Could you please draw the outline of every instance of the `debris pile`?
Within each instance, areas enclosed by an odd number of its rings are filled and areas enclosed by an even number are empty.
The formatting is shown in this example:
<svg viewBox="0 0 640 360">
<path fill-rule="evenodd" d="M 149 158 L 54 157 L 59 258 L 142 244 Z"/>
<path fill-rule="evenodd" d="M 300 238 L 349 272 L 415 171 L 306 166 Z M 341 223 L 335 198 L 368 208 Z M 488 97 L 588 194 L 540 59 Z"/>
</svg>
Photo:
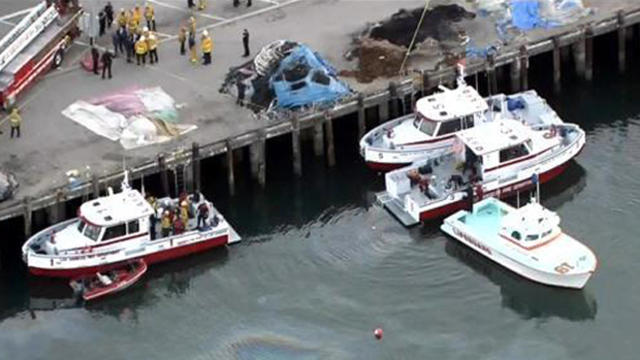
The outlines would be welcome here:
<svg viewBox="0 0 640 360">
<path fill-rule="evenodd" d="M 196 125 L 179 124 L 179 118 L 176 105 L 172 97 L 165 92 L 160 87 L 127 90 L 89 101 L 76 101 L 63 110 L 62 114 L 95 133 L 114 141 L 118 141 L 126 149 L 131 149 L 152 144 L 168 141 L 175 137 L 196 129 Z"/>
<path fill-rule="evenodd" d="M 354 46 L 349 53 L 351 57 L 357 58 L 359 62 L 357 71 L 343 71 L 344 76 L 354 76 L 361 82 L 369 82 L 378 77 L 390 77 L 398 74 L 404 57 L 411 42 L 423 12 L 423 7 L 410 10 L 401 9 L 386 20 L 369 26 L 365 31 L 354 40 Z M 475 19 L 475 14 L 467 11 L 459 5 L 441 5 L 427 10 L 421 25 L 416 35 L 416 39 L 411 54 L 427 57 L 439 57 L 446 52 L 450 52 L 452 48 L 460 47 L 465 40 L 464 32 L 454 24 L 466 20 Z"/>
<path fill-rule="evenodd" d="M 279 40 L 264 47 L 254 59 L 238 67 L 231 67 L 219 92 L 234 95 L 240 104 L 245 104 L 256 113 L 263 111 L 271 113 L 286 109 L 297 109 L 309 107 L 325 107 L 332 106 L 337 101 L 351 93 L 347 85 L 338 79 L 335 69 L 318 54 L 305 45 L 285 40 Z"/>
</svg>

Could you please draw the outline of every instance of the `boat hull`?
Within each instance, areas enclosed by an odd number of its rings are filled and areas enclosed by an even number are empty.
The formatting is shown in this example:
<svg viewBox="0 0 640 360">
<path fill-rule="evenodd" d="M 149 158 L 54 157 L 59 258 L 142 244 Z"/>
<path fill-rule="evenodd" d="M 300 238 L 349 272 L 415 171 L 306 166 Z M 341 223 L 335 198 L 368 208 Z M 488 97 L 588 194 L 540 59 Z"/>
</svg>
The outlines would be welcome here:
<svg viewBox="0 0 640 360">
<path fill-rule="evenodd" d="M 226 245 L 228 243 L 229 235 L 224 233 L 224 235 L 216 236 L 187 245 L 174 247 L 164 250 L 146 254 L 135 259 L 143 259 L 147 265 L 158 263 L 175 259 L 192 254 L 202 252 L 217 247 Z M 98 272 L 108 271 L 112 269 L 123 265 L 132 260 L 132 258 L 116 262 L 90 266 L 80 266 L 72 268 L 45 268 L 29 266 L 29 272 L 34 275 L 38 276 L 62 278 L 72 278 Z"/>
<path fill-rule="evenodd" d="M 453 227 L 446 222 L 442 224 L 441 229 L 450 236 L 486 257 L 519 275 L 529 280 L 549 286 L 577 289 L 582 289 L 586 284 L 593 273 L 592 271 L 572 274 L 555 274 L 538 270 L 524 265 L 504 255 L 495 249 L 482 242 L 482 241 Z"/>
</svg>

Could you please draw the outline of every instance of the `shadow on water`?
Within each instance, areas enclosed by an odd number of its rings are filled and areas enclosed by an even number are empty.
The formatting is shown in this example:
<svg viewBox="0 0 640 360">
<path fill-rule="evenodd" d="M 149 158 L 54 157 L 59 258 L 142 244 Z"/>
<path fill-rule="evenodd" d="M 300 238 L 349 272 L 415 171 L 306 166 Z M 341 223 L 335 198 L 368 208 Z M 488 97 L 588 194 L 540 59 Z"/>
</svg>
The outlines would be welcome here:
<svg viewBox="0 0 640 360">
<path fill-rule="evenodd" d="M 597 304 L 595 298 L 586 290 L 575 290 L 555 288 L 535 283 L 519 276 L 495 263 L 455 240 L 448 238 L 445 248 L 446 253 L 467 265 L 477 272 L 486 276 L 490 281 L 499 286 L 502 297 L 502 305 L 511 309 L 525 318 L 539 318 L 558 317 L 569 320 L 576 321 L 595 319 L 597 311 Z"/>
</svg>

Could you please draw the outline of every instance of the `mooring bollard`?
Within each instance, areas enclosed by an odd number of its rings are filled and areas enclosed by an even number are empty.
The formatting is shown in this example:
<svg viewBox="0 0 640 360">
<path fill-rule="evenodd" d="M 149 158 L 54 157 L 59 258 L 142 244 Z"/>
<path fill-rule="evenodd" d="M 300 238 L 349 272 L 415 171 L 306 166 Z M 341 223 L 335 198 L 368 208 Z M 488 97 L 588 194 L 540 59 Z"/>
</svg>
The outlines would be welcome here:
<svg viewBox="0 0 640 360">
<path fill-rule="evenodd" d="M 294 114 L 291 120 L 292 132 L 292 146 L 293 166 L 293 170 L 295 175 L 299 177 L 302 175 L 302 170 L 301 147 L 300 136 L 299 121 L 298 116 Z"/>
</svg>

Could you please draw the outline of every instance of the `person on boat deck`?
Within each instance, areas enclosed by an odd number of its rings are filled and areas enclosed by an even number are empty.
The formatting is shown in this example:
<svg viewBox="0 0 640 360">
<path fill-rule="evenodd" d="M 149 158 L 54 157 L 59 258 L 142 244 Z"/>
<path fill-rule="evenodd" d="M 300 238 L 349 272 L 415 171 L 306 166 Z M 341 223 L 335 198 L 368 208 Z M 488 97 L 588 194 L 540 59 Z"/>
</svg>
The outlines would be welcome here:
<svg viewBox="0 0 640 360">
<path fill-rule="evenodd" d="M 188 202 L 185 200 L 183 200 L 180 205 L 180 217 L 185 227 L 188 225 L 189 217 Z"/>
<path fill-rule="evenodd" d="M 185 226 L 181 218 L 181 217 L 176 216 L 173 224 L 174 234 L 180 234 L 184 232 L 185 228 Z"/>
<path fill-rule="evenodd" d="M 113 282 L 109 276 L 101 274 L 100 272 L 97 272 L 96 275 L 98 279 L 103 285 L 108 286 L 112 284 Z"/>
<path fill-rule="evenodd" d="M 209 215 L 209 210 L 207 204 L 204 202 L 199 205 L 198 209 L 197 224 L 197 228 L 200 229 L 201 227 L 201 223 L 202 221 L 202 226 L 207 226 L 206 222 Z"/>
<path fill-rule="evenodd" d="M 170 212 L 167 210 L 165 210 L 162 216 L 161 221 L 161 225 L 162 237 L 167 237 L 170 235 L 171 231 L 172 221 L 171 222 Z"/>
</svg>

